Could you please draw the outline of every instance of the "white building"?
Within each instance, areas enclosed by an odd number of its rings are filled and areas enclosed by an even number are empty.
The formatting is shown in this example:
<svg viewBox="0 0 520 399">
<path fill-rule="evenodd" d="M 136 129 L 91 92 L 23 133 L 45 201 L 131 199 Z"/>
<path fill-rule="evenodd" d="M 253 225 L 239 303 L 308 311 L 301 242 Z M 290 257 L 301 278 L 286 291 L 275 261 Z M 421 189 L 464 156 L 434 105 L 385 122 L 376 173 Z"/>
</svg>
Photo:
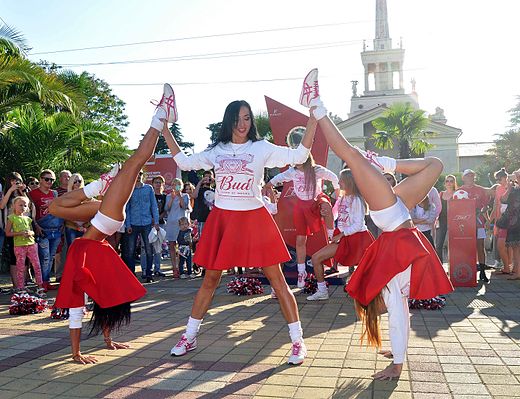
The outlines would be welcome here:
<svg viewBox="0 0 520 399">
<path fill-rule="evenodd" d="M 386 0 L 376 0 L 376 22 L 375 37 L 372 50 L 364 43 L 361 58 L 364 69 L 364 90 L 362 95 L 357 95 L 357 81 L 352 81 L 352 92 L 350 112 L 347 120 L 337 123 L 337 127 L 346 138 L 353 144 L 365 149 L 374 150 L 379 153 L 394 156 L 398 154 L 394 151 L 383 151 L 374 147 L 371 137 L 376 131 L 371 122 L 382 115 L 387 108 L 395 103 L 410 103 L 414 108 L 419 109 L 418 95 L 415 91 L 415 81 L 412 79 L 412 93 L 405 93 L 403 67 L 405 51 L 400 43 L 398 48 L 393 48 L 389 32 Z M 458 150 L 458 140 L 462 133 L 461 129 L 447 125 L 443 110 L 438 107 L 434 114 L 430 115 L 426 130 L 436 134 L 429 141 L 436 146 L 425 154 L 439 157 L 444 163 L 446 172 L 452 172 L 459 171 Z M 328 162 L 328 167 L 335 172 L 342 170 L 343 162 L 330 150 Z"/>
</svg>

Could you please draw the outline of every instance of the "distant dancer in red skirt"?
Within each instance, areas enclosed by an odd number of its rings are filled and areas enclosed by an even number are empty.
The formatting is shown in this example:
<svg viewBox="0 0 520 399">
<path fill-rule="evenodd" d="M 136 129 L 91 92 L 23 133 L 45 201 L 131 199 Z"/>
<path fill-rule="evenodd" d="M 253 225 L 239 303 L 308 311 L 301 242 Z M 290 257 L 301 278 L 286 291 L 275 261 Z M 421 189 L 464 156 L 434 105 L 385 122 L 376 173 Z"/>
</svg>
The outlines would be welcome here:
<svg viewBox="0 0 520 399">
<path fill-rule="evenodd" d="M 215 206 L 209 215 L 193 261 L 204 267 L 206 272 L 201 286 L 195 298 L 186 330 L 179 341 L 171 350 L 171 355 L 180 356 L 198 347 L 196 337 L 204 316 L 210 306 L 215 290 L 219 284 L 222 272 L 236 265 L 244 267 L 261 267 L 277 294 L 283 314 L 288 323 L 290 336 L 293 344 L 288 364 L 301 364 L 305 358 L 306 350 L 296 301 L 286 282 L 281 270 L 280 263 L 291 259 L 274 220 L 263 204 L 261 190 L 265 167 L 282 167 L 288 164 L 302 164 L 308 159 L 316 128 L 316 120 L 311 116 L 301 144 L 295 149 L 275 145 L 259 138 L 250 105 L 244 100 L 230 102 L 225 111 L 221 129 L 214 145 L 202 152 L 187 156 L 181 151 L 173 137 L 166 129 L 163 133 L 174 159 L 182 170 L 214 169 L 216 182 L 215 193 Z"/>
<path fill-rule="evenodd" d="M 294 191 L 297 198 L 295 206 L 293 210 L 293 219 L 296 232 L 296 253 L 298 272 L 297 288 L 304 288 L 307 275 L 306 270 L 306 247 L 307 237 L 322 230 L 322 214 L 328 231 L 328 239 L 332 239 L 334 228 L 334 220 L 332 214 L 332 207 L 329 199 L 327 195 L 323 193 L 322 188 L 324 179 L 331 182 L 338 196 L 339 190 L 338 178 L 335 173 L 320 165 L 316 165 L 311 154 L 304 164 L 298 164 L 275 176 L 267 183 L 267 186 L 276 186 L 284 182 L 293 181 Z"/>
<path fill-rule="evenodd" d="M 373 244 L 369 247 L 347 285 L 347 291 L 354 300 L 356 312 L 363 323 L 362 340 L 366 338 L 369 345 L 381 348 L 380 314 L 388 310 L 390 343 L 392 351 L 379 352 L 388 357 L 393 357 L 393 363 L 383 370 L 373 375 L 375 379 L 385 380 L 399 377 L 405 360 L 409 333 L 409 321 L 408 298 L 425 299 L 451 292 L 453 288 L 430 242 L 414 227 L 408 211 L 423 199 L 437 180 L 444 166 L 438 158 L 429 157 L 421 159 L 395 160 L 391 158 L 371 155 L 370 159 L 347 141 L 327 115 L 327 111 L 320 100 L 318 91 L 317 70 L 313 71 L 306 77 L 300 103 L 310 107 L 332 150 L 348 164 L 361 194 L 368 204 L 373 221 L 383 232 Z M 381 169 L 393 170 L 409 176 L 392 188 L 382 174 Z"/>
<path fill-rule="evenodd" d="M 373 242 L 374 238 L 367 228 L 365 221 L 365 215 L 367 211 L 366 204 L 357 187 L 350 169 L 345 169 L 340 172 L 339 184 L 342 195 L 338 198 L 334 206 L 333 213 L 337 221 L 337 228 L 331 243 L 321 249 L 312 256 L 312 261 L 317 282 L 317 291 L 312 295 L 307 297 L 308 301 L 327 300 L 329 297 L 328 289 L 325 281 L 323 261 L 332 258 L 341 265 L 346 266 L 353 267 L 358 264 L 366 250 Z"/>
<path fill-rule="evenodd" d="M 125 206 L 131 196 L 138 173 L 154 152 L 159 135 L 166 121 L 174 123 L 176 119 L 173 92 L 169 86 L 165 84 L 165 92 L 154 116 L 150 127 L 137 149 L 125 163 L 120 171 L 117 165 L 111 172 L 80 189 L 68 192 L 54 200 L 49 209 L 51 214 L 69 220 L 90 221 L 91 225 L 82 237 L 75 240 L 69 248 L 62 278 L 56 301 L 56 308 L 70 308 L 69 324 L 73 361 L 84 364 L 96 363 L 97 359 L 93 356 L 81 354 L 80 347 L 82 321 L 85 311 L 85 295 L 91 297 L 95 303 L 91 323 L 91 334 L 103 333 L 107 349 L 122 349 L 130 346 L 112 341 L 110 331 L 130 322 L 130 303 L 142 297 L 147 292 L 112 247 L 105 239 L 119 230 L 125 220 Z M 104 196 L 102 201 L 86 201 L 100 195 Z"/>
</svg>

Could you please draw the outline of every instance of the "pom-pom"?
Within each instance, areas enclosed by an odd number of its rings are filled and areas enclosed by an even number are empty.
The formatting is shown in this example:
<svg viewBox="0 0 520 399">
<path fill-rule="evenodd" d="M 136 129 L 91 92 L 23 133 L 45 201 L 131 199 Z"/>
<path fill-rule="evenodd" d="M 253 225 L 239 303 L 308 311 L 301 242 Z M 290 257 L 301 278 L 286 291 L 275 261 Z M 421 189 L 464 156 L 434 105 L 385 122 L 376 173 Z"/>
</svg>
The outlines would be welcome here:
<svg viewBox="0 0 520 399">
<path fill-rule="evenodd" d="M 317 290 L 317 280 L 314 274 L 310 273 L 305 280 L 305 285 L 302 291 L 306 294 L 314 294 Z M 329 282 L 326 282 L 327 287 L 329 286 Z"/>
<path fill-rule="evenodd" d="M 9 307 L 9 314 L 14 315 L 23 315 L 41 313 L 47 308 L 48 304 L 47 300 L 34 296 L 30 295 L 26 293 L 17 293 L 11 296 L 11 303 Z"/>
<path fill-rule="evenodd" d="M 433 298 L 424 300 L 409 299 L 409 308 L 412 309 L 441 310 L 445 306 L 446 300 L 443 296 L 438 296 Z"/>
<path fill-rule="evenodd" d="M 51 315 L 49 316 L 53 319 L 62 320 L 67 320 L 69 317 L 69 309 L 67 308 L 59 308 L 53 307 L 51 311 Z"/>
<path fill-rule="evenodd" d="M 227 285 L 227 292 L 236 295 L 243 296 L 250 295 L 263 294 L 264 292 L 261 282 L 258 279 L 249 277 L 234 277 Z"/>
</svg>

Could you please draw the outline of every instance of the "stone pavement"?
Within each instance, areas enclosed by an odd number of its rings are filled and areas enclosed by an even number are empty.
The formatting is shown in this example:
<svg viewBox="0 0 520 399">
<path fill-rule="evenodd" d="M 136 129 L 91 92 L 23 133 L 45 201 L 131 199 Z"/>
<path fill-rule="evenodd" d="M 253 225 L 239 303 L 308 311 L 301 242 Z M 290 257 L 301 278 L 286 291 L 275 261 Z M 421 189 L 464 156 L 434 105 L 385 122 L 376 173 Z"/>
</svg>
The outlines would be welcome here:
<svg viewBox="0 0 520 399">
<path fill-rule="evenodd" d="M 520 398 L 520 311 L 519 306 L 520 284 L 495 275 L 490 284 L 473 288 L 460 288 L 447 298 L 447 306 L 441 311 L 412 310 L 408 362 L 399 381 L 373 382 L 370 376 L 390 362 L 358 344 L 361 326 L 356 320 L 351 299 L 346 298 L 340 287 L 334 287 L 331 299 L 325 302 L 307 303 L 304 294 L 296 292 L 309 356 L 302 366 L 290 367 L 285 364 L 290 348 L 288 330 L 277 303 L 268 294 L 251 297 L 239 297 L 225 293 L 225 278 L 204 321 L 196 350 L 181 358 L 172 358 L 168 352 L 183 331 L 193 297 L 202 279 L 173 281 L 169 278 L 146 285 L 149 294 L 134 306 L 131 325 L 113 337 L 132 346 L 130 350 L 106 351 L 101 337 L 88 338 L 85 331 L 82 343 L 83 352 L 98 356 L 99 363 L 95 365 L 71 364 L 67 322 L 50 319 L 49 312 L 28 316 L 11 316 L 7 314 L 8 295 L 0 296 L 0 398 L 179 398 L 313 398 L 432 398 Z"/>
</svg>

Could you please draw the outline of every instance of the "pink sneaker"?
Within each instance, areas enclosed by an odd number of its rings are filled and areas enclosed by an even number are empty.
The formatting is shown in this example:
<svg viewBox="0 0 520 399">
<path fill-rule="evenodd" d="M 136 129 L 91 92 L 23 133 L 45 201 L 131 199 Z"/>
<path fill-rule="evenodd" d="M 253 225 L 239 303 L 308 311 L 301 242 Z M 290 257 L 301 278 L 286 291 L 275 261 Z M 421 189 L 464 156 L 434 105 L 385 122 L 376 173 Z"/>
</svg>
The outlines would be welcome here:
<svg viewBox="0 0 520 399">
<path fill-rule="evenodd" d="M 177 344 L 172 348 L 170 352 L 172 356 L 182 356 L 186 354 L 188 352 L 193 350 L 197 348 L 197 342 L 196 338 L 191 342 L 189 342 L 185 334 L 183 334 Z"/>
<path fill-rule="evenodd" d="M 175 100 L 175 96 L 172 86 L 165 82 L 163 89 L 163 95 L 159 103 L 155 104 L 158 108 L 162 108 L 166 113 L 166 118 L 168 123 L 174 123 L 178 120 L 178 115 Z"/>
<path fill-rule="evenodd" d="M 303 341 L 297 341 L 299 342 L 294 342 L 292 345 L 292 350 L 291 355 L 290 355 L 288 360 L 288 364 L 297 365 L 299 365 L 303 363 L 305 358 L 307 354 L 307 350 L 305 345 Z"/>
<path fill-rule="evenodd" d="M 302 105 L 306 107 L 310 107 L 310 103 L 312 99 L 320 97 L 319 96 L 318 73 L 318 69 L 316 68 L 310 71 L 305 78 L 303 84 L 299 102 Z"/>
<path fill-rule="evenodd" d="M 99 193 L 99 195 L 105 195 L 110 185 L 117 174 L 118 174 L 121 167 L 119 163 L 116 163 L 109 172 L 105 173 L 100 176 L 100 180 L 102 185 L 102 187 Z"/>
</svg>

